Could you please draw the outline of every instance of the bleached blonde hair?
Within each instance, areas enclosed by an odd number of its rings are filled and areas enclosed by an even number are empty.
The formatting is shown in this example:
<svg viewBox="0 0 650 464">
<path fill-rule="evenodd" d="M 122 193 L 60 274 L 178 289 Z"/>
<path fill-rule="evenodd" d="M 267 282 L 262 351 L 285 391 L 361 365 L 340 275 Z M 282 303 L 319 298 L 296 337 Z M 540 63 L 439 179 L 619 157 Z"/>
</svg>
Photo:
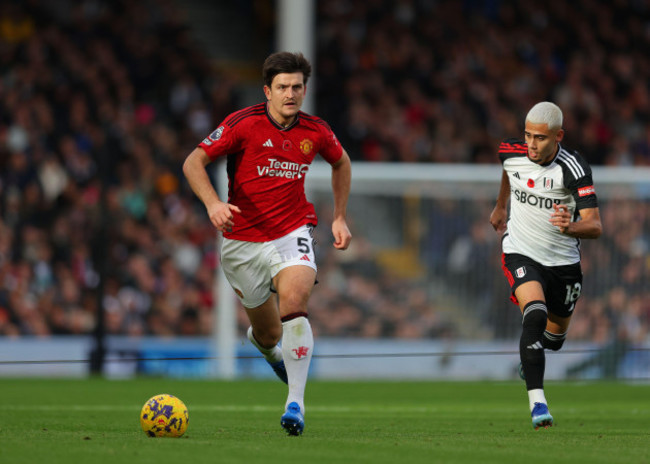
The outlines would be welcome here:
<svg viewBox="0 0 650 464">
<path fill-rule="evenodd" d="M 552 102 L 544 101 L 536 104 L 530 109 L 526 117 L 526 121 L 535 124 L 547 124 L 549 129 L 557 129 L 562 128 L 563 120 L 563 114 L 560 108 Z"/>
</svg>

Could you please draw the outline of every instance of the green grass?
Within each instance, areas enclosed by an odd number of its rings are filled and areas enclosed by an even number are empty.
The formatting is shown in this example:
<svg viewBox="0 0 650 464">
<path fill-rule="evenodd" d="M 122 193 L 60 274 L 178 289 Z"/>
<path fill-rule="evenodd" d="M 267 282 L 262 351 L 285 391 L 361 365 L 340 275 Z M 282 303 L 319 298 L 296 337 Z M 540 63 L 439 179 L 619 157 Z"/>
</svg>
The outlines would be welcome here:
<svg viewBox="0 0 650 464">
<path fill-rule="evenodd" d="M 556 427 L 535 431 L 531 428 L 525 389 L 521 383 L 472 382 L 468 383 L 424 382 L 312 382 L 308 385 L 306 427 L 302 437 L 287 437 L 279 426 L 286 390 L 281 382 L 253 381 L 227 382 L 142 379 L 122 381 L 100 380 L 0 379 L 0 463 L 33 463 L 238 463 L 459 463 L 650 463 L 650 386 L 609 383 L 548 383 L 546 390 Z M 147 438 L 139 427 L 139 412 L 146 399 L 158 393 L 170 393 L 179 397 L 188 405 L 190 420 L 187 433 L 180 439 Z"/>
</svg>

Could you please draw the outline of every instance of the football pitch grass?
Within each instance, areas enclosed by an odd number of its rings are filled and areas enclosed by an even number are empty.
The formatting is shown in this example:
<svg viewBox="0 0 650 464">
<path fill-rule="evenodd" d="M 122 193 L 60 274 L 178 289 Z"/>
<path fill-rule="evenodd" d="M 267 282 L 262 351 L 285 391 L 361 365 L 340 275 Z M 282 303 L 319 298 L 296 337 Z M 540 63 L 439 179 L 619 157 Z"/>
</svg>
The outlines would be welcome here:
<svg viewBox="0 0 650 464">
<path fill-rule="evenodd" d="M 305 433 L 299 437 L 288 437 L 279 426 L 287 387 L 277 381 L 240 381 L 230 382 L 158 379 L 96 380 L 36 379 L 0 379 L 0 463 L 230 463 L 509 463 L 650 463 L 650 385 L 600 382 L 550 383 L 545 388 L 556 427 L 534 431 L 531 425 L 525 389 L 521 382 L 337 382 L 312 381 L 308 385 Z M 139 427 L 139 411 L 147 399 L 158 393 L 172 393 L 183 400 L 189 409 L 189 428 L 182 438 L 148 438 Z"/>
</svg>

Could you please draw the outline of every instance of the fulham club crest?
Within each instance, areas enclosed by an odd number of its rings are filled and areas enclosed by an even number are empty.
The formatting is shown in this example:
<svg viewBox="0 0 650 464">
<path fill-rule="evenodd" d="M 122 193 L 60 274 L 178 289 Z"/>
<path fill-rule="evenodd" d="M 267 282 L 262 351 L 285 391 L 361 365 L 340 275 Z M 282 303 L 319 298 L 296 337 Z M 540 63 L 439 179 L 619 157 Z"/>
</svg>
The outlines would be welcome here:
<svg viewBox="0 0 650 464">
<path fill-rule="evenodd" d="M 526 274 L 526 270 L 524 266 L 523 266 L 515 270 L 517 278 L 523 278 Z"/>
<path fill-rule="evenodd" d="M 551 178 L 544 177 L 543 180 L 543 184 L 545 189 L 548 190 L 552 190 L 553 186 L 553 179 Z"/>
</svg>

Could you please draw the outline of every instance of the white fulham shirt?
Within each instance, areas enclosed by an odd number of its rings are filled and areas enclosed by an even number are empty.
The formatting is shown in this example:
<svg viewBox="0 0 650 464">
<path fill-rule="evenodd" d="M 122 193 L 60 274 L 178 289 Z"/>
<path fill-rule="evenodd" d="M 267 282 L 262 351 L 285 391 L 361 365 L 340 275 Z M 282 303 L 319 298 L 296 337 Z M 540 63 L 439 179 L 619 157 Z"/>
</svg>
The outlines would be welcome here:
<svg viewBox="0 0 650 464">
<path fill-rule="evenodd" d="M 548 165 L 539 165 L 529 160 L 525 142 L 513 138 L 503 142 L 499 149 L 499 157 L 509 178 L 511 190 L 510 199 L 510 213 L 502 243 L 503 252 L 522 254 L 546 266 L 557 266 L 573 264 L 580 261 L 580 240 L 561 233 L 558 228 L 550 223 L 554 204 L 566 205 L 574 220 L 579 220 L 580 209 L 597 207 L 597 199 L 593 183 L 591 170 L 587 162 L 578 153 L 560 146 L 557 155 Z"/>
</svg>

